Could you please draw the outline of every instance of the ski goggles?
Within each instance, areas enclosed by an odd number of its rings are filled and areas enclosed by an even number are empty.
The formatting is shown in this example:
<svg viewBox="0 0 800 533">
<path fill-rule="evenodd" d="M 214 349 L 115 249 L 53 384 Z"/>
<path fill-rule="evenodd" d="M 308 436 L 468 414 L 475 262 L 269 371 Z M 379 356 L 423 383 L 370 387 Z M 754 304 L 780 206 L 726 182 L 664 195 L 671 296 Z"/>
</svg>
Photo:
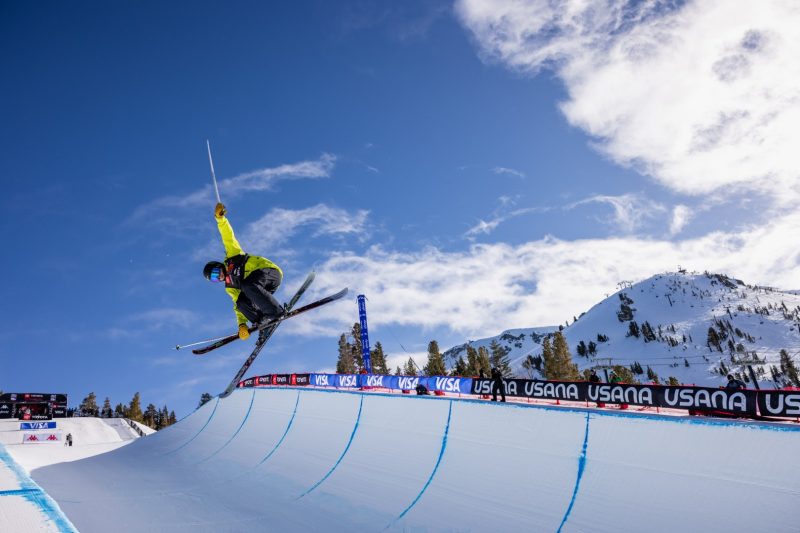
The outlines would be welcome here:
<svg viewBox="0 0 800 533">
<path fill-rule="evenodd" d="M 224 280 L 224 276 L 222 275 L 221 268 L 217 267 L 211 269 L 209 277 L 210 280 L 216 282 L 223 282 Z"/>
</svg>

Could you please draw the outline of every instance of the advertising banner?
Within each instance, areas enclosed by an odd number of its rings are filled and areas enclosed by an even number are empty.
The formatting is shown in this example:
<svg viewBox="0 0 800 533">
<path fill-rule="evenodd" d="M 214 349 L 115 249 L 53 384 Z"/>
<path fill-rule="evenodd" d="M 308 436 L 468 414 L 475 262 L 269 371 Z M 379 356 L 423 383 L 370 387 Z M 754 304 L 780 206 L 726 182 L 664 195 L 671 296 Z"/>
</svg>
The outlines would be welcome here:
<svg viewBox="0 0 800 533">
<path fill-rule="evenodd" d="M 54 429 L 58 426 L 56 422 L 21 422 L 20 425 L 20 430 L 35 430 Z"/>
<path fill-rule="evenodd" d="M 715 388 L 625 384 L 594 384 L 586 382 L 554 382 L 518 379 L 505 379 L 504 383 L 506 396 L 540 399 L 627 404 L 652 407 L 673 408 L 702 411 L 717 411 L 752 416 L 757 415 L 757 391 L 749 390 L 734 390 Z M 493 381 L 489 379 L 473 379 L 472 394 L 491 394 Z"/>
<path fill-rule="evenodd" d="M 51 403 L 68 404 L 67 394 L 35 393 L 5 393 L 0 395 L 0 402 L 33 403 L 40 403 L 42 402 Z"/>
<path fill-rule="evenodd" d="M 53 431 L 51 432 L 24 432 L 22 438 L 22 444 L 32 444 L 63 443 L 62 431 Z"/>
<path fill-rule="evenodd" d="M 2 402 L 0 405 L 0 419 L 7 418 L 12 418 L 13 407 L 10 402 Z"/>
<path fill-rule="evenodd" d="M 758 405 L 759 411 L 762 416 L 795 417 L 800 417 L 800 391 L 779 391 L 760 391 L 758 394 Z"/>
</svg>

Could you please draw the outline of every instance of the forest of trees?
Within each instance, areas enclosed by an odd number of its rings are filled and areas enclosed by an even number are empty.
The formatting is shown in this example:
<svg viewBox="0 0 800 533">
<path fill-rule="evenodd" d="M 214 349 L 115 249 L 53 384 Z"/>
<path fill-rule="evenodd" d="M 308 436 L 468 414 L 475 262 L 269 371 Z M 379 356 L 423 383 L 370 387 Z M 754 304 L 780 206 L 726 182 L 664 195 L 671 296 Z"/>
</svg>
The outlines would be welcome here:
<svg viewBox="0 0 800 533">
<path fill-rule="evenodd" d="M 139 392 L 136 392 L 130 402 L 126 405 L 119 402 L 112 411 L 110 398 L 106 397 L 101 408 L 98 407 L 96 395 L 91 391 L 83 400 L 76 411 L 79 416 L 91 416 L 105 418 L 123 417 L 144 424 L 153 429 L 158 430 L 173 424 L 177 421 L 174 411 L 170 411 L 165 404 L 160 410 L 153 403 L 149 403 L 143 412 Z"/>
<path fill-rule="evenodd" d="M 513 373 L 508 356 L 509 348 L 504 347 L 494 340 L 489 348 L 467 346 L 467 359 L 460 355 L 450 370 L 436 340 L 431 340 L 428 345 L 427 362 L 421 369 L 411 357 L 402 365 L 396 367 L 394 375 L 459 376 L 466 377 L 483 375 L 489 377 L 492 367 L 497 367 L 505 377 L 512 377 Z M 341 335 L 338 341 L 338 357 L 336 365 L 336 372 L 342 374 L 361 373 L 364 369 L 360 324 L 355 322 L 350 331 Z M 376 374 L 391 374 L 386 362 L 387 356 L 379 340 L 370 351 L 372 372 Z"/>
</svg>

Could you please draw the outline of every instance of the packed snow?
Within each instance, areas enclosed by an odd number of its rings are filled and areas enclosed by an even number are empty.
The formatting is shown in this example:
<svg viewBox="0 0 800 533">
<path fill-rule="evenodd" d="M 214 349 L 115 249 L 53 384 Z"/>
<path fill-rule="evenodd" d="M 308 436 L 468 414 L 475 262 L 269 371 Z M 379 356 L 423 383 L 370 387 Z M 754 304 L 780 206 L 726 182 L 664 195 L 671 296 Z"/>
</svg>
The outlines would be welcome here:
<svg viewBox="0 0 800 533">
<path fill-rule="evenodd" d="M 791 510 L 800 496 L 800 465 L 794 458 L 800 439 L 799 426 L 548 407 L 443 397 L 423 397 L 296 388 L 237 389 L 228 399 L 214 399 L 177 424 L 104 455 L 34 469 L 31 477 L 50 494 L 80 532 L 212 532 L 269 529 L 279 531 L 637 531 L 764 530 L 764 515 L 745 511 L 757 503 L 773 509 Z M 769 531 L 797 531 L 796 517 L 789 511 L 770 513 Z"/>
</svg>

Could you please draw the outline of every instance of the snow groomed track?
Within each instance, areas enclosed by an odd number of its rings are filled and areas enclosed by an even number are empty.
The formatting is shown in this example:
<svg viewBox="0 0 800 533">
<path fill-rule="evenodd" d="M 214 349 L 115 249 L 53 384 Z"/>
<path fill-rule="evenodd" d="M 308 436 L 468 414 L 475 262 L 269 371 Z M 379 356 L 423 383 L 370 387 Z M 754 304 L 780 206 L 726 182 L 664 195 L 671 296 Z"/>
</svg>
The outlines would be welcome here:
<svg viewBox="0 0 800 533">
<path fill-rule="evenodd" d="M 795 508 L 800 496 L 799 428 L 793 426 L 601 412 L 431 397 L 416 397 L 297 388 L 237 389 L 227 400 L 214 399 L 176 425 L 113 452 L 77 462 L 59 464 L 34 471 L 33 476 L 81 532 L 198 531 L 480 531 L 694 531 L 705 530 L 750 531 L 797 531 Z"/>
</svg>

